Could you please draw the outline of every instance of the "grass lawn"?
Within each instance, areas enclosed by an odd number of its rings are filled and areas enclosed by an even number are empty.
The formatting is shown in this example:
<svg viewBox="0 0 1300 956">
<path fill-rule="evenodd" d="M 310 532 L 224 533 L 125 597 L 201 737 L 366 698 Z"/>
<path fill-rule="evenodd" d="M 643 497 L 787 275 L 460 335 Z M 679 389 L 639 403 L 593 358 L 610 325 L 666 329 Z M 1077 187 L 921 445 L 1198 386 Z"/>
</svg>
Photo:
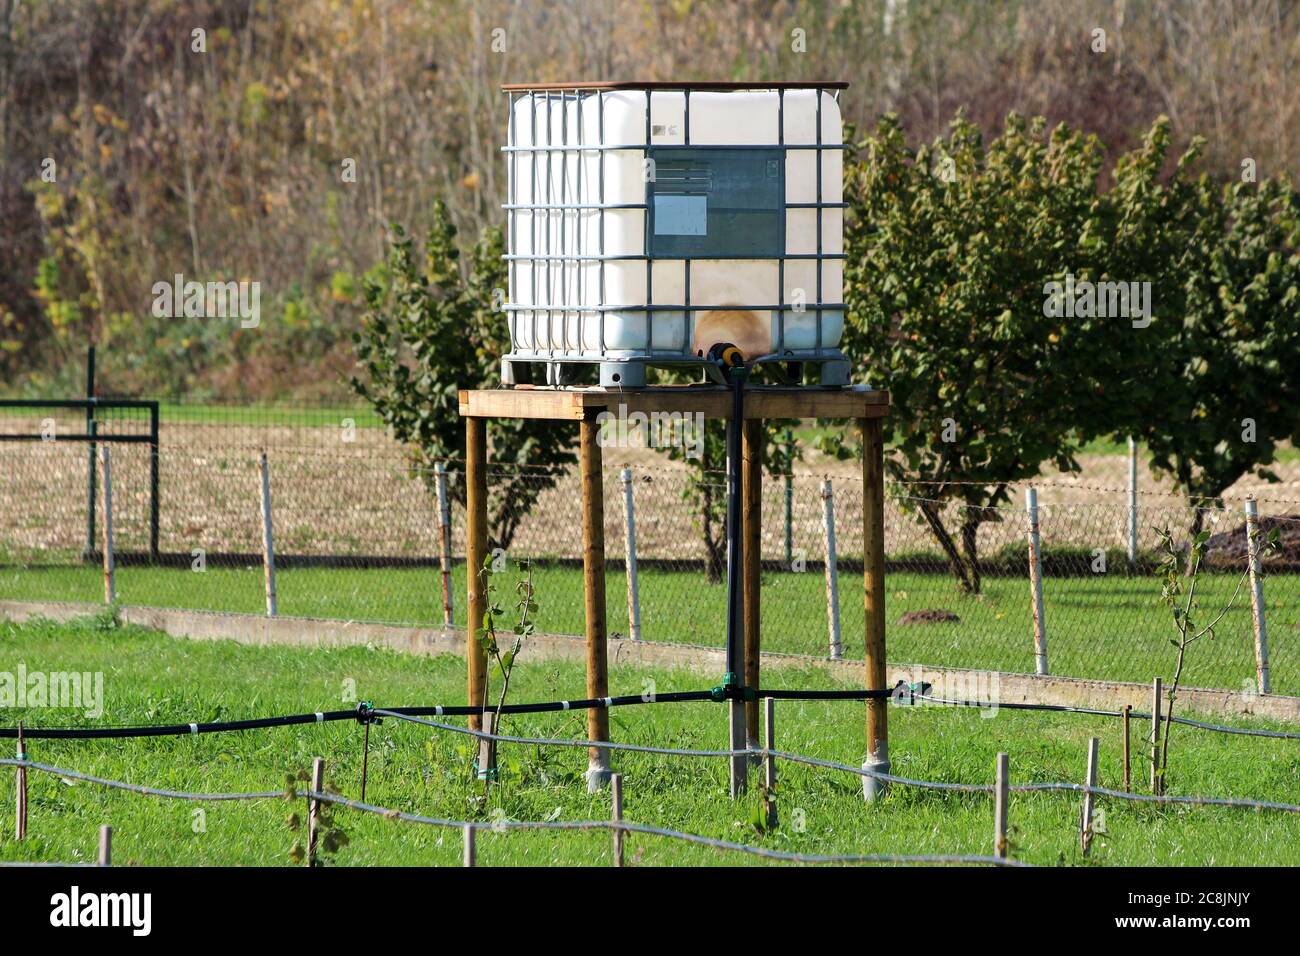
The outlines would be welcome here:
<svg viewBox="0 0 1300 956">
<path fill-rule="evenodd" d="M 981 596 L 960 596 L 950 578 L 940 574 L 889 573 L 887 584 L 890 661 L 1033 672 L 1034 664 L 1028 581 L 1020 578 L 986 578 Z M 1160 589 L 1154 578 L 1111 576 L 1047 578 L 1043 587 L 1052 673 L 1087 678 L 1147 681 L 1156 676 L 1172 677 L 1173 651 L 1167 640 L 1173 633 L 1167 610 L 1155 602 Z M 441 623 L 441 584 L 437 569 L 378 569 L 312 568 L 277 572 L 278 611 L 285 615 L 414 624 Z M 262 567 L 210 567 L 204 574 L 178 569 L 127 566 L 118 569 L 116 590 L 123 604 L 259 613 L 265 609 Z M 643 569 L 640 576 L 643 640 L 722 646 L 725 628 L 725 587 L 708 584 L 699 573 Z M 763 648 L 779 652 L 825 656 L 829 646 L 824 576 L 814 572 L 769 574 L 763 576 Z M 1218 629 L 1216 638 L 1193 648 L 1186 673 L 1188 685 L 1239 689 L 1256 675 L 1248 593 L 1244 589 Z M 1265 583 L 1273 686 L 1278 693 L 1300 693 L 1300 576 L 1271 575 Z M 102 573 L 92 565 L 28 569 L 0 566 L 0 599 L 102 602 Z M 578 568 L 538 565 L 534 574 L 540 602 L 538 629 L 558 633 L 582 634 L 582 574 Z M 842 639 L 846 656 L 861 657 L 864 640 L 860 578 L 846 573 L 840 579 Z M 620 571 L 606 577 L 609 632 L 628 634 L 625 578 Z M 1198 590 L 1205 610 L 1224 606 L 1237 582 L 1234 575 L 1203 575 Z M 959 615 L 959 623 L 897 624 L 906 611 L 945 608 Z M 464 567 L 454 570 L 454 604 L 458 623 L 464 624 L 465 598 Z"/>
<path fill-rule="evenodd" d="M 381 706 L 463 702 L 464 663 L 456 657 L 422 658 L 360 647 L 344 650 L 279 649 L 178 640 L 99 617 L 68 623 L 0 623 L 0 670 L 104 672 L 104 723 L 112 725 L 238 718 L 344 708 L 345 686 Z M 616 753 L 615 768 L 624 774 L 626 819 L 784 850 L 811 853 L 989 853 L 992 809 L 990 796 L 894 788 L 880 804 L 865 805 L 857 776 L 788 764 L 779 766 L 780 827 L 763 835 L 747 822 L 758 796 L 735 803 L 726 798 L 726 760 Z M 0 767 L 0 861 L 92 859 L 98 825 L 114 826 L 114 860 L 144 865 L 287 864 L 295 836 L 285 824 L 294 807 L 280 799 L 198 804 L 127 794 L 40 773 L 29 773 L 29 839 L 12 840 L 13 770 Z M 467 770 L 471 756 L 469 738 L 390 720 L 372 729 L 367 798 L 383 806 L 449 819 L 607 819 L 608 794 L 588 796 L 581 777 L 587 758 L 583 750 L 502 745 L 502 781 L 483 807 Z M 275 790 L 316 756 L 325 757 L 332 786 L 347 796 L 359 796 L 361 727 L 343 722 L 251 732 L 150 739 L 29 742 L 28 753 L 38 761 L 140 784 L 195 791 Z M 1010 752 L 1013 782 L 1080 780 L 1089 736 L 1101 737 L 1100 783 L 1117 788 L 1121 781 L 1119 721 L 1085 716 L 917 707 L 889 712 L 895 774 L 933 780 L 991 783 L 996 752 Z M 1100 865 L 1300 865 L 1300 815 L 1219 808 L 1164 808 L 1100 799 L 1103 827 L 1090 862 Z M 1294 801 L 1300 790 L 1300 742 L 1214 735 L 1179 727 L 1172 745 L 1170 792 Z M 339 865 L 457 865 L 460 833 L 338 810 L 350 842 L 333 860 Z M 780 702 L 777 708 L 778 748 L 857 765 L 863 758 L 863 705 L 845 702 Z M 1013 794 L 1009 805 L 1014 857 L 1035 864 L 1079 864 L 1077 794 Z M 723 746 L 725 711 L 714 703 L 632 706 L 612 712 L 612 734 L 619 741 L 693 748 Z M 610 861 L 608 833 L 481 832 L 477 846 L 484 864 L 603 865 Z M 582 695 L 582 671 L 571 663 L 521 660 L 511 693 L 515 702 Z M 645 865 L 755 863 L 747 857 L 647 836 L 628 836 L 628 858 Z M 640 694 L 651 679 L 659 692 L 707 687 L 708 677 L 686 671 L 614 667 L 611 692 Z M 582 738 L 583 713 L 504 718 L 504 733 Z M 4 726 L 91 723 L 76 711 L 0 710 Z M 785 687 L 826 686 L 824 676 L 789 667 L 779 672 Z M 1146 765 L 1134 764 L 1134 781 L 1145 780 Z"/>
</svg>

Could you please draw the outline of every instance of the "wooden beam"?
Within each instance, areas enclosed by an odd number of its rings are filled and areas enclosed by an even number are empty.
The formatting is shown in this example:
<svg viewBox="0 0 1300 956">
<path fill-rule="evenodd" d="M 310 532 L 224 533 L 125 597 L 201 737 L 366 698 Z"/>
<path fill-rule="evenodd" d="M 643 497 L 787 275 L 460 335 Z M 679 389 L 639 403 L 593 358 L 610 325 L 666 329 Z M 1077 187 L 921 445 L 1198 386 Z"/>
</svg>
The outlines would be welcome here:
<svg viewBox="0 0 1300 956">
<path fill-rule="evenodd" d="M 606 602 L 602 452 L 599 441 L 599 425 L 592 413 L 580 423 L 580 465 L 582 489 L 583 535 L 583 565 L 585 608 L 586 664 L 586 689 L 588 698 L 608 697 L 608 670 L 606 640 Z M 592 792 L 604 786 L 610 775 L 609 749 L 593 747 L 589 749 L 588 788 Z M 588 712 L 588 740 L 609 741 L 608 709 L 591 707 Z"/>
<path fill-rule="evenodd" d="M 481 708 L 484 702 L 486 671 L 486 657 L 477 639 L 483 624 L 487 603 L 487 596 L 480 573 L 487 555 L 487 526 L 486 419 L 466 417 L 467 543 L 467 605 L 468 613 L 466 637 L 468 701 L 471 706 Z M 470 715 L 469 724 L 471 729 L 482 730 L 482 715 Z"/>
<path fill-rule="evenodd" d="M 463 390 L 459 393 L 459 409 L 461 416 L 579 421 L 603 411 L 616 415 L 635 413 L 702 414 L 707 418 L 726 419 L 732 415 L 732 401 L 729 390 L 719 386 L 663 386 L 631 391 L 614 391 L 601 388 L 571 389 L 521 386 L 509 389 Z M 745 418 L 758 420 L 778 418 L 879 418 L 888 413 L 889 392 L 852 389 L 789 388 L 756 386 L 746 390 Z"/>
<path fill-rule="evenodd" d="M 744 665 L 743 680 L 745 687 L 757 690 L 760 685 L 760 603 L 762 464 L 765 436 L 764 423 L 760 420 L 746 419 L 742 427 L 742 561 Z M 759 739 L 759 702 L 756 698 L 745 703 L 748 745 L 756 746 Z"/>
</svg>

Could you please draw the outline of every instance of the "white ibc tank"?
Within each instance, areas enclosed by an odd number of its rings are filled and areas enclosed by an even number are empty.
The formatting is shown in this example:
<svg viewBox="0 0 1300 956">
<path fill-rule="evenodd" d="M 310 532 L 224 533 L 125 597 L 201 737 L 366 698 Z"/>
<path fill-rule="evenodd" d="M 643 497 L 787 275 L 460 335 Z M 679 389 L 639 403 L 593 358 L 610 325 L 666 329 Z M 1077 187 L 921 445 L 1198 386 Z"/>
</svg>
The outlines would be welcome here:
<svg viewBox="0 0 1300 956">
<path fill-rule="evenodd" d="M 545 362 L 558 382 L 563 364 L 599 361 L 604 385 L 644 385 L 644 366 L 695 364 L 714 342 L 731 341 L 752 361 L 804 361 L 822 365 L 824 385 L 847 382 L 847 364 L 838 350 L 843 324 L 842 122 L 833 84 L 771 89 L 713 84 L 690 88 L 651 89 L 649 83 L 511 89 L 507 230 L 512 347 L 504 373 L 512 381 L 511 362 Z"/>
</svg>

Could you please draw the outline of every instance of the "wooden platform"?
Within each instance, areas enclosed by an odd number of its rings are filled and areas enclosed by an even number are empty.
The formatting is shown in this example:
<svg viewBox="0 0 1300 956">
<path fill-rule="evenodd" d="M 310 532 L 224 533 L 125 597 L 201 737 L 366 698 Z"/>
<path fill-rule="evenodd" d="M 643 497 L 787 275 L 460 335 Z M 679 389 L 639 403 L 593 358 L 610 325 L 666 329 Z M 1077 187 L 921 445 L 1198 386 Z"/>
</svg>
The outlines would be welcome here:
<svg viewBox="0 0 1300 956">
<path fill-rule="evenodd" d="M 730 418 L 732 409 L 732 393 L 727 387 L 708 385 L 681 385 L 628 390 L 526 386 L 488 390 L 460 390 L 459 395 L 459 415 L 471 418 L 521 418 L 578 421 L 605 410 L 615 413 L 700 413 L 709 418 Z M 745 419 L 882 418 L 888 414 L 889 392 L 860 387 L 836 388 L 755 386 L 745 388 Z"/>
</svg>

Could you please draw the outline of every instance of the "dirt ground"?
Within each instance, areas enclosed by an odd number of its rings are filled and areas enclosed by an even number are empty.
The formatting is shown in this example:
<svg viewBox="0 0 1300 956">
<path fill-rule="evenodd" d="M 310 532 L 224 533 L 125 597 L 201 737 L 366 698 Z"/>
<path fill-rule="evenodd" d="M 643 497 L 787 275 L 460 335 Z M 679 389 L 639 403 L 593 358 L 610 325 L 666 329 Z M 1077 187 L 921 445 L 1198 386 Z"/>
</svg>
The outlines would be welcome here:
<svg viewBox="0 0 1300 956">
<path fill-rule="evenodd" d="M 161 545 L 163 551 L 257 552 L 261 545 L 257 457 L 265 450 L 270 461 L 276 549 L 284 553 L 430 556 L 437 545 L 437 504 L 422 482 L 411 478 L 400 447 L 379 428 L 228 423 L 163 422 L 160 429 Z M 0 554 L 18 558 L 78 555 L 86 542 L 87 445 L 55 441 L 0 443 Z M 697 509 L 684 500 L 685 470 L 654 449 L 612 447 L 605 450 L 605 507 L 607 552 L 621 557 L 624 539 L 622 467 L 632 468 L 639 557 L 697 562 L 702 554 Z M 1127 518 L 1127 459 L 1121 455 L 1083 455 L 1078 475 L 1045 475 L 1038 484 L 1044 547 L 1123 547 Z M 832 479 L 839 556 L 860 554 L 861 476 L 858 464 L 829 460 L 813 452 L 796 465 L 791 482 L 790 546 L 795 558 L 822 559 L 825 547 L 821 480 Z M 522 523 L 512 551 L 539 556 L 579 556 L 581 519 L 575 474 L 569 474 L 544 493 Z M 116 547 L 120 550 L 144 549 L 148 540 L 149 486 L 147 445 L 111 446 Z M 1140 463 L 1138 476 L 1140 547 L 1154 545 L 1153 523 L 1186 527 L 1189 508 Z M 1300 514 L 1300 462 L 1280 465 L 1281 484 L 1244 480 L 1230 490 L 1228 507 L 1238 512 L 1247 494 L 1259 495 L 1261 515 Z M 887 510 L 886 545 L 888 554 L 935 552 L 932 536 L 896 501 Z M 764 558 L 783 559 L 785 552 L 785 487 L 781 478 L 764 481 Z M 1011 503 L 980 529 L 981 552 L 1024 541 L 1023 491 L 1015 488 Z M 463 554 L 463 510 L 453 507 L 453 552 Z M 1210 530 L 1222 532 L 1240 525 L 1239 515 L 1210 514 Z M 39 423 L 8 418 L 3 430 L 39 428 Z M 457 462 L 449 464 L 452 483 L 462 480 Z"/>
</svg>

